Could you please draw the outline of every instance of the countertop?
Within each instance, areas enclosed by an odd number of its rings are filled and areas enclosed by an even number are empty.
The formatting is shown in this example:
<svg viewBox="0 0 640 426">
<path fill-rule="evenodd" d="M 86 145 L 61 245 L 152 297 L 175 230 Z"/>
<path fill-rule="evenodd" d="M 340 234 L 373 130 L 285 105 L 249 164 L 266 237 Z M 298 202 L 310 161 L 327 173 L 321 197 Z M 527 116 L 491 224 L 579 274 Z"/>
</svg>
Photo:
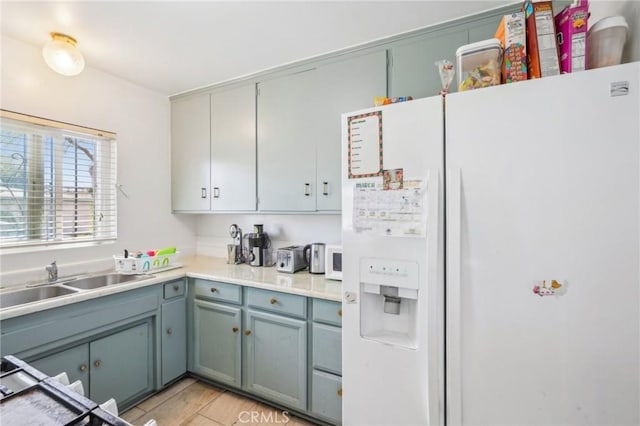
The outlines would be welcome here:
<svg viewBox="0 0 640 426">
<path fill-rule="evenodd" d="M 311 274 L 307 272 L 299 272 L 292 274 L 278 272 L 275 267 L 252 267 L 248 265 L 231 265 L 226 263 L 226 259 L 212 257 L 197 256 L 178 260 L 182 267 L 161 272 L 151 272 L 152 277 L 130 282 L 112 285 L 90 290 L 84 290 L 68 295 L 60 296 L 36 302 L 0 309 L 0 320 L 11 318 L 44 310 L 131 290 L 185 277 L 198 278 L 272 290 L 282 292 L 336 301 L 341 301 L 342 289 L 341 281 L 329 280 L 322 274 Z M 15 291 L 21 287 L 13 287 L 5 291 Z M 112 271 L 102 271 L 107 273 Z"/>
</svg>

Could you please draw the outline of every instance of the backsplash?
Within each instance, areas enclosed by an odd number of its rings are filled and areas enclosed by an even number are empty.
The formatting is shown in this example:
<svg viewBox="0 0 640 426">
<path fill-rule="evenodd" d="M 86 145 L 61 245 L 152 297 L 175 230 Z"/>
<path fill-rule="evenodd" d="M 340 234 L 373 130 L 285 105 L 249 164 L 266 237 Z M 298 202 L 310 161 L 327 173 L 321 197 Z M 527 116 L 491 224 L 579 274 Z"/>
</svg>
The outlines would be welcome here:
<svg viewBox="0 0 640 426">
<path fill-rule="evenodd" d="M 229 234 L 229 228 L 232 224 L 236 224 L 242 229 L 243 233 L 253 232 L 253 224 L 264 224 L 264 230 L 269 236 L 272 242 L 272 247 L 276 248 L 292 245 L 302 245 L 317 242 L 322 242 L 328 244 L 341 244 L 341 216 L 337 214 L 331 215 L 257 215 L 201 215 L 198 219 L 196 233 L 196 253 L 200 255 L 222 257 L 227 257 L 226 246 L 232 243 L 232 239 Z"/>
</svg>

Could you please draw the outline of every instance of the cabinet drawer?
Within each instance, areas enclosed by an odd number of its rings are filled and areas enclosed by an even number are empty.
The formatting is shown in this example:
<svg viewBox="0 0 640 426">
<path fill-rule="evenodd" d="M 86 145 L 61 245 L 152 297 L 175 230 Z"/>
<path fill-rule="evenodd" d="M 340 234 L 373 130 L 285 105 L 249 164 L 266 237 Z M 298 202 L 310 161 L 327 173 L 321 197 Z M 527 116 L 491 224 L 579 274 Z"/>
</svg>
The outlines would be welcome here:
<svg viewBox="0 0 640 426">
<path fill-rule="evenodd" d="M 322 299 L 313 299 L 313 321 L 326 323 L 334 325 L 341 326 L 342 322 L 342 308 L 341 303 Z"/>
<path fill-rule="evenodd" d="M 184 280 L 179 280 L 164 284 L 164 299 L 170 299 L 176 297 L 183 296 L 185 293 L 185 284 Z"/>
<path fill-rule="evenodd" d="M 313 371 L 312 378 L 311 412 L 320 418 L 325 419 L 337 424 L 341 423 L 342 415 L 342 388 L 341 377 L 318 371 Z"/>
<path fill-rule="evenodd" d="M 302 318 L 306 318 L 307 314 L 305 297 L 291 294 L 253 288 L 247 288 L 247 304 L 252 307 L 274 312 L 285 314 Z"/>
<path fill-rule="evenodd" d="M 221 301 L 229 303 L 238 304 L 242 304 L 242 290 L 241 286 L 225 283 L 196 279 L 195 282 L 195 297 L 200 298 Z"/>
<path fill-rule="evenodd" d="M 336 374 L 341 374 L 341 328 L 327 325 L 314 323 L 312 327 L 312 364 L 313 368 L 327 371 Z"/>
</svg>

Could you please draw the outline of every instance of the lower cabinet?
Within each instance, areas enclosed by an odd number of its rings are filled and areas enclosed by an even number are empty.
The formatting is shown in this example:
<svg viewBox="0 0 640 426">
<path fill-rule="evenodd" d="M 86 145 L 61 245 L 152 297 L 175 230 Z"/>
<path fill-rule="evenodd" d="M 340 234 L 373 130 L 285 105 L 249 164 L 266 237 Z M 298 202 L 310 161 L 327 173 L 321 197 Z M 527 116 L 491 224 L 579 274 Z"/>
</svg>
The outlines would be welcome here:
<svg viewBox="0 0 640 426">
<path fill-rule="evenodd" d="M 30 362 L 30 364 L 37 369 L 48 375 L 53 376 L 65 371 L 71 383 L 80 380 L 88 397 L 89 385 L 89 344 L 83 344 Z"/>
<path fill-rule="evenodd" d="M 234 387 L 241 388 L 241 340 L 240 335 L 242 315 L 241 317 L 241 308 L 222 304 L 199 300 L 195 300 L 193 307 L 193 319 L 192 372 Z"/>
<path fill-rule="evenodd" d="M 273 401 L 305 411 L 307 407 L 307 325 L 306 321 L 248 309 L 246 313 L 246 328 L 244 333 L 247 338 L 246 347 L 246 389 L 251 392 Z"/>
<path fill-rule="evenodd" d="M 82 380 L 85 393 L 89 398 L 100 403 L 114 397 L 119 406 L 126 406 L 135 399 L 154 390 L 153 370 L 154 366 L 153 358 L 154 354 L 152 324 L 150 320 L 101 338 L 31 362 L 34 367 L 49 375 L 55 375 L 65 370 L 71 381 Z"/>
<path fill-rule="evenodd" d="M 341 338 L 342 334 L 341 325 L 342 312 L 340 303 L 336 302 L 318 299 L 312 299 L 312 316 L 311 331 L 312 335 L 311 378 L 311 389 L 310 412 L 316 417 L 332 423 L 341 423 L 342 413 L 342 379 Z"/>
<path fill-rule="evenodd" d="M 176 299 L 166 302 L 161 305 L 161 331 L 162 335 L 161 340 L 161 366 L 162 384 L 163 386 L 186 373 L 187 363 L 186 299 L 181 297 Z"/>
<path fill-rule="evenodd" d="M 244 391 L 280 405 L 333 424 L 341 424 L 341 306 L 339 302 L 308 298 L 303 296 L 194 278 L 190 284 L 189 299 L 189 371 L 203 377 Z M 313 318 L 309 320 L 308 313 L 312 308 Z"/>
</svg>

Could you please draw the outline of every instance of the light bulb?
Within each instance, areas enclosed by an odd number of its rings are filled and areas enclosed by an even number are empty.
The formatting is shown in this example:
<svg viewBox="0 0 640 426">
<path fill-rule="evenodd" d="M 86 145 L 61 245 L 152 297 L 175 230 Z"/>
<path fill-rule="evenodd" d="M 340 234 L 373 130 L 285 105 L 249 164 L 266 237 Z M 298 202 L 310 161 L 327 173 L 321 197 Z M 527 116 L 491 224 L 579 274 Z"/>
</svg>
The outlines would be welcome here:
<svg viewBox="0 0 640 426">
<path fill-rule="evenodd" d="M 43 48 L 43 56 L 48 66 L 58 73 L 67 76 L 73 76 L 79 74 L 84 68 L 85 62 L 83 57 L 76 47 L 76 40 L 73 38 L 64 34 L 56 33 L 51 33 L 51 39 Z"/>
</svg>

